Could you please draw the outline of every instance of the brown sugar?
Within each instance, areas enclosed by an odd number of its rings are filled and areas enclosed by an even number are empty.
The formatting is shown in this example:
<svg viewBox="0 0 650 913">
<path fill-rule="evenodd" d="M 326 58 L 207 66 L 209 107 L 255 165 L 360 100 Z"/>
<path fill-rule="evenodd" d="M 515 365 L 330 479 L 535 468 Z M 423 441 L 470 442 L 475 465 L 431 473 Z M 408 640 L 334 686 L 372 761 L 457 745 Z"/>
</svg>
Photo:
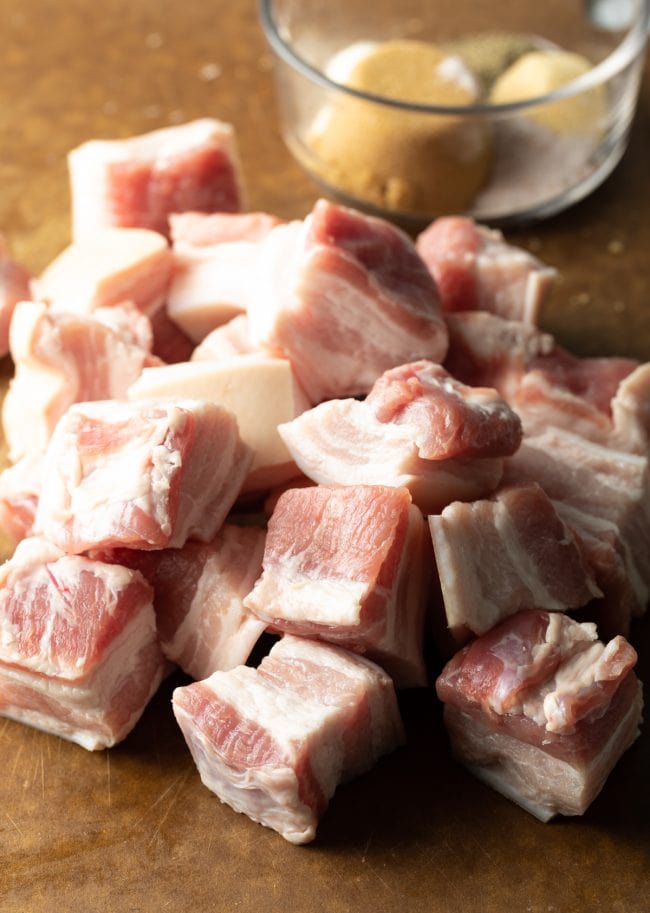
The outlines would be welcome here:
<svg viewBox="0 0 650 913">
<path fill-rule="evenodd" d="M 489 174 L 492 161 L 490 132 L 481 116 L 421 112 L 341 93 L 317 121 L 309 139 L 315 158 L 309 165 L 325 182 L 352 197 L 380 208 L 415 213 L 461 211 L 467 208 Z M 344 81 L 347 86 L 365 93 L 414 104 L 465 107 L 479 101 L 480 89 L 472 73 L 460 59 L 429 43 L 396 39 L 374 45 L 355 62 Z"/>
</svg>

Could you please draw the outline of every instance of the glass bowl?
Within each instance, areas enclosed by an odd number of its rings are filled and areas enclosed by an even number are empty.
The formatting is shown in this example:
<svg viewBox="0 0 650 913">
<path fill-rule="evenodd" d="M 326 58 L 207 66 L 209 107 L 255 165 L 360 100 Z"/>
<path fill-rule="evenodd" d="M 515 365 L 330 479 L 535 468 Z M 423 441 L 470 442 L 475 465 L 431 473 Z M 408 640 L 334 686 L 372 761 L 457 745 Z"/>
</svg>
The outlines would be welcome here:
<svg viewBox="0 0 650 913">
<path fill-rule="evenodd" d="M 286 144 L 301 165 L 325 190 L 346 203 L 417 228 L 442 214 L 463 213 L 493 225 L 524 222 L 555 214 L 588 194 L 608 176 L 625 150 L 637 99 L 649 18 L 650 0 L 551 0 L 505 4 L 474 0 L 400 0 L 259 0 L 261 25 L 275 54 L 275 71 L 281 128 Z"/>
</svg>

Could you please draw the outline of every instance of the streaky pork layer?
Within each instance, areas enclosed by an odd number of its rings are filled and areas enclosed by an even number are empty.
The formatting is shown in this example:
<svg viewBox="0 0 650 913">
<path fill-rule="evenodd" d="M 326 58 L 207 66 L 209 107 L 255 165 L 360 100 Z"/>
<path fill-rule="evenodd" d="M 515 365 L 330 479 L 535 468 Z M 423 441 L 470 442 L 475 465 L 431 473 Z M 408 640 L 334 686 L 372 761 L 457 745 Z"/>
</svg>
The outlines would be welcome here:
<svg viewBox="0 0 650 913">
<path fill-rule="evenodd" d="M 381 755 L 404 743 L 404 734 L 392 682 L 386 673 L 369 660 L 333 646 L 285 635 L 255 669 L 243 665 L 227 672 L 217 672 L 205 681 L 175 689 L 172 706 L 204 784 L 233 809 L 278 832 L 291 843 L 302 844 L 313 840 L 319 821 L 339 783 L 367 771 Z"/>
</svg>

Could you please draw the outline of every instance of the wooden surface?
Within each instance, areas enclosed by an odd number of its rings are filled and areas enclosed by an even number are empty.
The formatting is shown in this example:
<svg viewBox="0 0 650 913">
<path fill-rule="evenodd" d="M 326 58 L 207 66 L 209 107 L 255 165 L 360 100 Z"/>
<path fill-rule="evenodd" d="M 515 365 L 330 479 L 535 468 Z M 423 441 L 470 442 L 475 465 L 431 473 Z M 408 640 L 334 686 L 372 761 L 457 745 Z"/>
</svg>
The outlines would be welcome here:
<svg viewBox="0 0 650 913">
<path fill-rule="evenodd" d="M 650 910 L 650 740 L 647 731 L 619 765 L 585 818 L 543 825 L 473 780 L 450 760 L 435 701 L 427 691 L 402 698 L 410 744 L 382 761 L 370 774 L 339 789 L 321 825 L 314 846 L 293 848 L 274 833 L 234 814 L 203 788 L 169 710 L 171 688 L 183 679 L 177 676 L 165 683 L 131 736 L 112 752 L 94 753 L 11 722 L 0 720 L 0 910 L 4 913 L 53 913 L 57 911 L 239 911 L 247 913 L 324 910 L 333 913 L 490 913 L 643 913 Z M 278 135 L 272 90 L 271 58 L 260 33 L 252 0 L 102 0 L 0 0 L 0 225 L 15 253 L 37 271 L 66 244 L 70 227 L 65 152 L 86 138 L 125 136 L 210 113 L 233 123 L 237 130 L 251 208 L 271 210 L 284 217 L 303 216 L 319 193 L 291 160 Z M 647 70 L 629 152 L 605 186 L 572 211 L 510 236 L 559 268 L 563 279 L 543 318 L 546 326 L 579 352 L 650 355 L 650 80 Z M 646 621 L 635 628 L 641 675 L 650 682 L 650 626 Z"/>
</svg>

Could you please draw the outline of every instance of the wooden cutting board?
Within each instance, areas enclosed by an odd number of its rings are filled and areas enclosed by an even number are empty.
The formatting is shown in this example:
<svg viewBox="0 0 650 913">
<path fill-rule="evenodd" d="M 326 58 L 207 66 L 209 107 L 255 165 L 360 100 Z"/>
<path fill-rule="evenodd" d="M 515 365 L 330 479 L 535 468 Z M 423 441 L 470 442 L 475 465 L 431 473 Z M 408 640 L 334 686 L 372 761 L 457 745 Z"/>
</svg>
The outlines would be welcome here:
<svg viewBox="0 0 650 913">
<path fill-rule="evenodd" d="M 170 711 L 171 690 L 184 679 L 178 673 L 165 683 L 131 736 L 111 752 L 93 753 L 9 721 L 0 720 L 0 910 L 4 913 L 51 913 L 58 910 L 253 913 L 324 910 L 330 913 L 504 913 L 643 913 L 649 909 L 650 841 L 650 740 L 647 731 L 623 759 L 585 817 L 543 825 L 472 779 L 450 759 L 437 705 L 430 690 L 402 696 L 409 742 L 365 776 L 339 789 L 310 848 L 297 848 L 224 806 L 202 786 Z M 266 209 L 287 218 L 304 216 L 320 193 L 286 153 L 276 126 L 270 55 L 257 25 L 254 1 L 148 0 L 70 0 L 58 5 L 46 0 L 2 0 L 0 7 L 0 224 L 16 255 L 38 272 L 69 240 L 69 207 L 65 154 L 90 136 L 125 136 L 210 113 L 233 123 L 237 130 L 252 209 Z M 627 155 L 605 186 L 568 213 L 509 236 L 561 270 L 561 281 L 544 314 L 544 325 L 578 353 L 650 356 L 650 76 L 645 72 L 640 108 Z M 650 682 L 650 626 L 646 620 L 634 632 L 640 655 L 640 675 Z M 4 361 L 4 385 L 12 367 Z"/>
</svg>

